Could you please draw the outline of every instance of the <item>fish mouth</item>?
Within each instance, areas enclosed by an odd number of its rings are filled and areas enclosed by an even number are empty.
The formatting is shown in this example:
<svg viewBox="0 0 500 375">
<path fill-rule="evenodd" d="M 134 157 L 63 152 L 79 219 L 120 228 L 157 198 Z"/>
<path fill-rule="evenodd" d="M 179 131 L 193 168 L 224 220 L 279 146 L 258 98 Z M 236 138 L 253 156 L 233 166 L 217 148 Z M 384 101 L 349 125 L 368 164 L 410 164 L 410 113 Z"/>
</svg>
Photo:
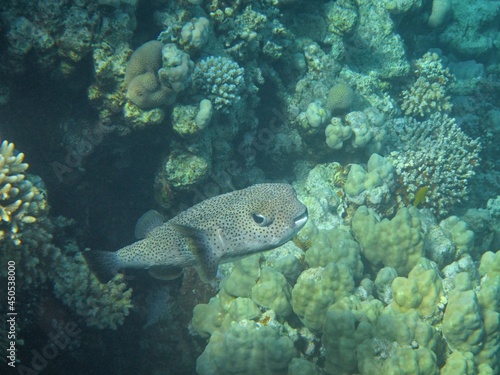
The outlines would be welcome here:
<svg viewBox="0 0 500 375">
<path fill-rule="evenodd" d="M 301 228 L 305 225 L 308 219 L 308 213 L 307 206 L 304 211 L 301 214 L 294 218 L 294 223 L 296 227 Z"/>
</svg>

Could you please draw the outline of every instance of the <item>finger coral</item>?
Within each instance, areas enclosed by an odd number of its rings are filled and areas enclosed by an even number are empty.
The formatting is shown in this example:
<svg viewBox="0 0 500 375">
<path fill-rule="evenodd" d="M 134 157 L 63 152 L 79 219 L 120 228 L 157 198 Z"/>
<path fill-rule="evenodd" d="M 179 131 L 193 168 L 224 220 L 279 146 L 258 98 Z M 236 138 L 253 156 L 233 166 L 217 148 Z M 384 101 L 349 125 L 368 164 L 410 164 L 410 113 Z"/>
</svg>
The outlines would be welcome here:
<svg viewBox="0 0 500 375">
<path fill-rule="evenodd" d="M 30 224 L 36 221 L 38 213 L 46 210 L 46 202 L 43 193 L 27 178 L 26 171 L 30 165 L 23 162 L 24 158 L 24 153 L 16 153 L 14 144 L 4 140 L 0 146 L 0 242 L 8 238 L 17 245 L 21 243 L 22 239 L 22 229 L 26 224 Z"/>
</svg>

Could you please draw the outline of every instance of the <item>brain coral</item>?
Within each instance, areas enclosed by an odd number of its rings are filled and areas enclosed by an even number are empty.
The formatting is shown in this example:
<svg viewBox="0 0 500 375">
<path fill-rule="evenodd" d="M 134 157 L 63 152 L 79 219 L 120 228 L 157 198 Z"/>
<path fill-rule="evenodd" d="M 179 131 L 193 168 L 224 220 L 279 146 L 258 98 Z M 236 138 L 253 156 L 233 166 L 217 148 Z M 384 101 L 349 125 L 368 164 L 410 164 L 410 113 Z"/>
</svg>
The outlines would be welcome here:
<svg viewBox="0 0 500 375">
<path fill-rule="evenodd" d="M 344 83 L 336 84 L 329 90 L 327 100 L 327 107 L 333 114 L 343 112 L 349 109 L 353 102 L 354 98 L 354 92 L 350 86 Z"/>
<path fill-rule="evenodd" d="M 175 97 L 171 89 L 160 84 L 158 77 L 158 72 L 162 63 L 162 52 L 163 44 L 158 41 L 154 40 L 145 43 L 135 50 L 128 62 L 125 74 L 125 85 L 127 89 L 126 97 L 139 107 L 145 109 L 157 107 L 168 103 L 170 98 Z"/>
</svg>

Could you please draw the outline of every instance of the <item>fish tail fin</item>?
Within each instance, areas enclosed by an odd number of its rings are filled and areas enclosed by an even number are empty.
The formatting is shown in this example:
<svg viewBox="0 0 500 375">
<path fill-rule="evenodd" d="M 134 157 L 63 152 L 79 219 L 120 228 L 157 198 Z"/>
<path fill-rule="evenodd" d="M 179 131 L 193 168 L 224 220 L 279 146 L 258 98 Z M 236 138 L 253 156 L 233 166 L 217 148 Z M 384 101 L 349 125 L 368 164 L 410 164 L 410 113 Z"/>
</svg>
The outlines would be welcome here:
<svg viewBox="0 0 500 375">
<path fill-rule="evenodd" d="M 98 251 L 87 251 L 82 253 L 89 268 L 95 275 L 101 283 L 106 283 L 110 281 L 118 272 L 120 268 L 119 260 L 116 252 Z"/>
</svg>

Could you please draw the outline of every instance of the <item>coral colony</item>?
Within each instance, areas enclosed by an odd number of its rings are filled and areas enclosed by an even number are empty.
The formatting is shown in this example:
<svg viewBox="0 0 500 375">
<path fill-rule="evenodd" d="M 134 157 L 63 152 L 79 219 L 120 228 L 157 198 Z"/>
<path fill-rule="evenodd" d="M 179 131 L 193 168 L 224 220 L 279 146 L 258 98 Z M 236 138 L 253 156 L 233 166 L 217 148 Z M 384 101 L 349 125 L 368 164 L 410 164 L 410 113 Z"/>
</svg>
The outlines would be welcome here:
<svg viewBox="0 0 500 375">
<path fill-rule="evenodd" d="M 355 374 L 483 375 L 500 373 L 500 106 L 499 2 L 446 0 L 231 1 L 213 0 L 155 1 L 120 0 L 36 1 L 14 0 L 0 3 L 2 42 L 0 73 L 0 278 L 9 295 L 0 308 L 9 325 L 0 327 L 1 360 L 21 373 L 82 374 L 92 373 L 229 375 L 234 374 L 288 375 Z"/>
</svg>

